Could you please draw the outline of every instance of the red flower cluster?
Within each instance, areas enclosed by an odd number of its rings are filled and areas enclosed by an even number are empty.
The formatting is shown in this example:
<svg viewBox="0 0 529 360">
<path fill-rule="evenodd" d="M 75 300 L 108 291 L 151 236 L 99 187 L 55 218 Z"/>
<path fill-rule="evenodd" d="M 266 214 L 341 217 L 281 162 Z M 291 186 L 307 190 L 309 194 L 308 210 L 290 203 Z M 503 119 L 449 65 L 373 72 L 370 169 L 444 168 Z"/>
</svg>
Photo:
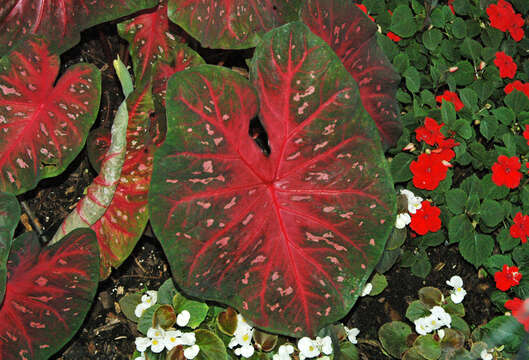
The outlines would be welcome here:
<svg viewBox="0 0 529 360">
<path fill-rule="evenodd" d="M 498 4 L 490 4 L 486 11 L 491 22 L 491 26 L 503 32 L 509 32 L 514 40 L 518 42 L 524 37 L 524 31 L 522 28 L 524 24 L 524 20 L 521 14 L 515 13 L 515 12 L 510 3 L 504 0 L 498 0 Z"/>
<path fill-rule="evenodd" d="M 416 138 L 418 142 L 424 141 L 429 145 L 433 146 L 440 141 L 444 140 L 444 135 L 440 131 L 441 127 L 445 125 L 443 123 L 439 124 L 433 119 L 429 117 L 425 117 L 425 125 L 420 127 L 415 130 L 416 134 Z"/>
<path fill-rule="evenodd" d="M 529 145 L 529 124 L 526 124 L 525 127 L 525 129 L 523 133 L 523 137 L 527 140 L 527 144 Z M 527 164 L 526 165 L 527 167 Z"/>
<path fill-rule="evenodd" d="M 509 300 L 505 302 L 504 307 L 512 311 L 512 313 L 521 324 L 523 324 L 526 331 L 529 331 L 529 299 L 523 300 L 515 297 L 513 300 Z"/>
<path fill-rule="evenodd" d="M 510 288 L 519 284 L 522 277 L 522 274 L 518 272 L 518 267 L 514 266 L 510 267 L 504 263 L 502 271 L 499 271 L 494 274 L 494 281 L 495 279 L 497 289 L 502 291 L 506 291 L 510 289 Z"/>
<path fill-rule="evenodd" d="M 519 158 L 515 156 L 510 158 L 504 155 L 500 155 L 497 160 L 497 162 L 493 164 L 492 169 L 492 181 L 498 186 L 505 186 L 511 189 L 513 189 L 518 186 L 523 175 L 520 171 L 521 165 Z"/>
<path fill-rule="evenodd" d="M 361 4 L 356 4 L 357 7 L 361 10 L 374 22 L 375 22 L 375 19 L 371 16 L 368 14 L 368 11 L 365 5 Z"/>
<path fill-rule="evenodd" d="M 503 52 L 496 52 L 496 57 L 494 63 L 498 68 L 500 72 L 500 78 L 514 78 L 517 70 L 517 64 L 513 61 L 512 57 L 507 55 Z"/>
<path fill-rule="evenodd" d="M 410 228 L 414 231 L 420 235 L 424 235 L 429 232 L 435 232 L 441 229 L 441 221 L 439 217 L 440 213 L 440 209 L 438 207 L 432 206 L 429 201 L 424 200 L 421 204 L 421 208 L 417 210 L 415 214 L 410 214 L 411 218 Z"/>
<path fill-rule="evenodd" d="M 527 243 L 527 236 L 529 236 L 529 215 L 524 215 L 520 212 L 518 212 L 513 219 L 514 223 L 510 228 L 510 235 L 514 238 L 520 238 L 522 243 Z"/>
<path fill-rule="evenodd" d="M 399 42 L 401 39 L 402 38 L 392 32 L 391 31 L 387 33 L 388 38 L 389 38 L 395 42 Z"/>
<path fill-rule="evenodd" d="M 464 105 L 458 96 L 457 93 L 449 91 L 450 90 L 445 90 L 445 91 L 442 95 L 438 96 L 435 98 L 438 103 L 442 103 L 444 99 L 444 101 L 452 102 L 454 105 L 456 111 L 460 111 L 464 106 Z"/>
<path fill-rule="evenodd" d="M 518 80 L 506 85 L 504 89 L 505 94 L 510 94 L 513 90 L 517 90 L 523 92 L 528 98 L 529 96 L 529 83 L 522 83 L 520 80 Z"/>
</svg>

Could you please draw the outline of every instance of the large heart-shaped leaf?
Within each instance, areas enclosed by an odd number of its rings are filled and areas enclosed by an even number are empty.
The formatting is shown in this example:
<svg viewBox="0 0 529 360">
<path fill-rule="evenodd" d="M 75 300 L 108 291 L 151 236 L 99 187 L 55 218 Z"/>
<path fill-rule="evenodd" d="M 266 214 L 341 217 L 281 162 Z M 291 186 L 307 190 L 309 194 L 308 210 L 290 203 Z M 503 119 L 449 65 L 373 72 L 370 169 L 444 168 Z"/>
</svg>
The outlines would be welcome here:
<svg viewBox="0 0 529 360">
<path fill-rule="evenodd" d="M 171 20 L 180 26 L 200 42 L 203 47 L 231 49 L 242 49 L 256 46 L 265 32 L 277 26 L 297 19 L 300 0 L 255 0 L 251 1 L 243 0 L 169 0 L 168 14 Z"/>
<path fill-rule="evenodd" d="M 62 172 L 76 156 L 84 145 L 87 134 L 96 117 L 100 99 L 100 72 L 95 66 L 88 64 L 78 64 L 69 68 L 55 84 L 59 68 L 59 57 L 50 53 L 44 41 L 33 38 L 22 44 L 19 50 L 15 50 L 0 60 L 0 191 L 20 194 L 35 187 L 40 179 L 57 175 Z"/>
<path fill-rule="evenodd" d="M 16 197 L 10 194 L 0 192 L 0 304 L 4 297 L 7 275 L 7 262 L 12 243 L 13 235 L 19 221 L 20 213 L 20 208 Z"/>
<path fill-rule="evenodd" d="M 50 247 L 41 248 L 37 236 L 32 233 L 26 233 L 15 239 L 8 262 L 8 279 L 5 298 L 0 308 L 0 352 L 4 360 L 35 359 L 47 359 L 67 342 L 79 328 L 90 307 L 98 285 L 99 257 L 95 234 L 89 229 L 77 229 L 66 236 L 61 242 Z"/>
<path fill-rule="evenodd" d="M 346 68 L 358 84 L 363 105 L 376 123 L 380 134 L 387 147 L 395 145 L 402 131 L 402 126 L 398 117 L 399 111 L 398 104 L 395 97 L 400 80 L 400 76 L 393 68 L 391 63 L 377 44 L 376 36 L 377 26 L 352 1 L 334 0 L 307 0 L 301 10 L 302 19 L 314 33 L 326 41 L 341 59 Z"/>
<path fill-rule="evenodd" d="M 170 262 L 174 278 L 184 291 L 193 296 L 220 301 L 236 308 L 255 325 L 275 332 L 296 336 L 315 334 L 318 329 L 343 317 L 352 306 L 381 253 L 394 221 L 395 195 L 376 126 L 362 106 L 356 84 L 331 49 L 302 23 L 293 23 L 270 31 L 257 48 L 251 66 L 251 76 L 255 89 L 245 78 L 229 70 L 208 65 L 202 65 L 174 74 L 167 89 L 168 123 L 167 139 L 156 152 L 149 199 L 152 225 Z M 260 109 L 259 117 L 268 134 L 271 152 L 268 158 L 248 134 L 250 122 Z"/>
<path fill-rule="evenodd" d="M 0 56 L 4 54 L 27 34 L 38 34 L 50 40 L 52 50 L 57 53 L 61 53 L 76 44 L 79 40 L 81 31 L 95 25 L 121 17 L 143 9 L 157 6 L 158 0 L 30 0 L 3 0 L 0 4 Z"/>
<path fill-rule="evenodd" d="M 148 68 L 152 67 L 157 60 L 162 59 L 169 62 L 174 53 L 170 50 L 175 47 L 177 40 L 175 36 L 169 32 L 169 22 L 167 14 L 167 4 L 165 0 L 157 7 L 151 11 L 139 15 L 134 18 L 118 24 L 118 29 L 120 36 L 127 40 L 130 44 L 130 51 L 134 66 L 133 66 L 136 82 L 139 82 L 144 76 Z"/>
</svg>

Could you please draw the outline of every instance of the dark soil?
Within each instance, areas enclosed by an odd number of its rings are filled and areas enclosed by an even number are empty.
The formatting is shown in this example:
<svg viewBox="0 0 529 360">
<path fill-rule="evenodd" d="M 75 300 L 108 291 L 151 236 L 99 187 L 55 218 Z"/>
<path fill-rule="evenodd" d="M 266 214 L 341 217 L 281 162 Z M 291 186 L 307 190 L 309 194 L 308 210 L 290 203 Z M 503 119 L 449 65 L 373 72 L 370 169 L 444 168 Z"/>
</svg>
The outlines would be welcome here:
<svg viewBox="0 0 529 360">
<path fill-rule="evenodd" d="M 135 292 L 145 288 L 156 289 L 170 276 L 167 260 L 156 239 L 144 235 L 128 260 L 106 280 L 101 283 L 94 303 L 81 329 L 53 360 L 116 359 L 129 359 L 134 351 L 134 337 L 139 336 L 135 324 L 126 319 L 120 310 L 118 302 L 126 293 Z M 461 275 L 468 293 L 464 303 L 467 312 L 465 318 L 471 328 L 484 323 L 493 316 L 494 311 L 487 294 L 491 289 L 490 279 L 478 279 L 476 268 L 461 259 L 456 247 L 440 246 L 429 251 L 433 271 L 424 280 L 414 276 L 408 270 L 395 266 L 386 274 L 389 285 L 378 297 L 361 297 L 349 315 L 348 326 L 360 328 L 359 347 L 361 359 L 375 360 L 388 358 L 380 349 L 377 339 L 378 327 L 391 320 L 406 320 L 404 316 L 408 304 L 417 298 L 417 291 L 424 286 L 438 286 L 443 290 L 448 290 L 444 282 L 454 275 Z M 43 238 L 51 238 L 62 221 L 83 195 L 84 190 L 96 175 L 83 151 L 75 162 L 59 177 L 42 181 L 36 189 L 20 197 L 27 211 L 22 215 L 22 221 L 27 230 L 39 228 Z M 103 77 L 101 108 L 96 126 L 110 126 L 115 112 L 123 98 L 111 64 L 114 56 L 119 53 L 122 59 L 127 59 L 126 43 L 117 36 L 114 25 L 105 24 L 84 33 L 80 44 L 63 55 L 63 68 L 81 61 L 93 63 L 102 70 Z M 245 68 L 244 59 L 251 56 L 251 51 L 216 52 L 212 50 L 200 49 L 196 44 L 192 44 L 208 62 Z"/>
</svg>

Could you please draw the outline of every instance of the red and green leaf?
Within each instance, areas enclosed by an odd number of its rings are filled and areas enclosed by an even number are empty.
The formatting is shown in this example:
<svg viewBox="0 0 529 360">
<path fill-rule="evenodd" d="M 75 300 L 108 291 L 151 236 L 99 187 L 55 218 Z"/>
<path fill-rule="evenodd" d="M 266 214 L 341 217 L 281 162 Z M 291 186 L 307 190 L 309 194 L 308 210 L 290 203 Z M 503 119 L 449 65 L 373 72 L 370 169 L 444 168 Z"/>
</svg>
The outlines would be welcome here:
<svg viewBox="0 0 529 360">
<path fill-rule="evenodd" d="M 24 0 L 4 1 L 0 2 L 0 15 L 4 15 L 0 20 L 0 56 L 6 53 L 22 39 L 27 35 L 32 34 L 40 35 L 51 41 L 52 52 L 61 53 L 78 43 L 81 31 L 95 25 L 134 13 L 140 10 L 156 6 L 159 0 Z"/>
<path fill-rule="evenodd" d="M 376 123 L 381 137 L 386 147 L 394 146 L 402 131 L 402 126 L 398 116 L 399 110 L 395 95 L 401 78 L 376 42 L 377 25 L 366 16 L 352 1 L 334 0 L 307 0 L 301 10 L 301 18 L 311 31 L 326 41 L 340 58 L 346 68 L 356 81 L 358 85 L 363 105 L 367 111 Z"/>
<path fill-rule="evenodd" d="M 7 271 L 8 279 L 4 301 L 0 307 L 0 353 L 5 360 L 26 359 L 47 359 L 64 345 L 79 329 L 85 316 L 90 308 L 98 286 L 99 256 L 95 234 L 89 229 L 77 229 L 65 237 L 61 242 L 50 247 L 41 248 L 38 239 L 34 233 L 26 233 L 15 239 L 9 258 Z"/>
<path fill-rule="evenodd" d="M 130 51 L 132 58 L 135 77 L 137 83 L 143 78 L 148 68 L 152 67 L 158 60 L 162 59 L 168 62 L 172 59 L 173 55 L 172 49 L 176 46 L 177 40 L 175 36 L 170 33 L 167 12 L 167 3 L 165 1 L 153 10 L 141 14 L 130 20 L 118 24 L 119 35 L 130 43 Z"/>
<path fill-rule="evenodd" d="M 252 1 L 242 0 L 169 0 L 168 14 L 170 19 L 199 41 L 203 47 L 230 49 L 242 49 L 256 46 L 264 33 L 282 24 L 298 19 L 297 13 L 301 0 L 284 0 L 280 1 L 270 0 L 256 0 Z"/>
<path fill-rule="evenodd" d="M 20 208 L 16 197 L 11 194 L 0 192 L 0 303 L 3 301 L 5 290 L 7 275 L 7 265 L 8 257 L 12 244 L 14 232 L 19 221 L 20 213 Z"/>
<path fill-rule="evenodd" d="M 167 93 L 168 123 L 167 139 L 156 152 L 149 199 L 153 229 L 160 240 L 171 266 L 173 276 L 184 291 L 193 296 L 222 302 L 234 307 L 256 326 L 287 335 L 315 334 L 317 330 L 345 316 L 352 306 L 381 253 L 394 221 L 395 201 L 393 186 L 375 124 L 362 106 L 357 86 L 331 49 L 302 23 L 294 23 L 273 30 L 264 36 L 263 43 L 257 47 L 251 67 L 251 78 L 255 87 L 241 76 L 229 70 L 204 64 L 175 74 L 169 82 Z M 250 122 L 258 113 L 269 139 L 270 155 L 266 156 L 248 134 Z"/>
<path fill-rule="evenodd" d="M 100 99 L 100 72 L 95 66 L 88 64 L 78 64 L 71 67 L 55 82 L 59 69 L 59 57 L 50 53 L 45 42 L 36 38 L 32 38 L 0 60 L 0 191 L 20 194 L 35 187 L 39 180 L 60 174 L 77 155 L 84 145 L 88 132 L 96 117 Z"/>
</svg>

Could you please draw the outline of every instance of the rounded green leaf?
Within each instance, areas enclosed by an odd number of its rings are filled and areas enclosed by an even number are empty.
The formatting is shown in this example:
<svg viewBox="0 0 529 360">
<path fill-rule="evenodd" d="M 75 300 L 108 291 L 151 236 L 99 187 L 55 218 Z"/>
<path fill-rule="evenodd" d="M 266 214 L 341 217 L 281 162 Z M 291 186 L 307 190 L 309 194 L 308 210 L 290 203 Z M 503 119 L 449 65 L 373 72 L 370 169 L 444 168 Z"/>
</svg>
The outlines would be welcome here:
<svg viewBox="0 0 529 360">
<path fill-rule="evenodd" d="M 416 21 L 408 5 L 398 5 L 395 9 L 391 18 L 391 23 L 390 30 L 396 34 L 401 37 L 407 38 L 412 36 L 417 32 L 418 26 Z"/>
<path fill-rule="evenodd" d="M 199 347 L 200 351 L 194 359 L 201 360 L 228 360 L 228 355 L 226 351 L 226 347 L 222 341 L 217 335 L 210 331 L 202 329 L 199 329 L 194 332 L 196 337 L 196 343 Z"/>
<path fill-rule="evenodd" d="M 409 347 L 407 344 L 407 338 L 412 332 L 410 326 L 405 323 L 398 321 L 391 321 L 393 322 L 383 324 L 378 331 L 378 336 L 383 348 L 391 355 L 396 358 L 401 358 L 401 356 Z"/>
</svg>

